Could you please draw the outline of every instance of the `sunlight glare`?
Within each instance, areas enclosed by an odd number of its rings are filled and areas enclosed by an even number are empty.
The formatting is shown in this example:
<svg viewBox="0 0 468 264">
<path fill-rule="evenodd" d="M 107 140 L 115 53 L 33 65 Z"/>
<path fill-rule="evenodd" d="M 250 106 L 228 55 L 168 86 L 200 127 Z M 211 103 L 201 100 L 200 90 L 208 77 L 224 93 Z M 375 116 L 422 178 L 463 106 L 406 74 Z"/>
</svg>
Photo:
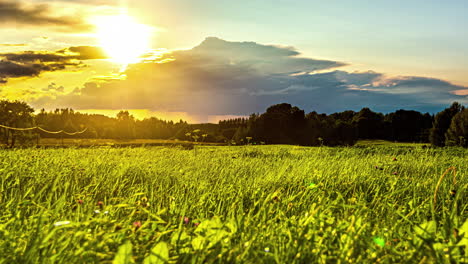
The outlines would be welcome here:
<svg viewBox="0 0 468 264">
<path fill-rule="evenodd" d="M 141 61 L 141 56 L 151 50 L 151 39 L 154 29 L 151 27 L 137 22 L 131 17 L 125 14 L 101 17 L 96 18 L 97 35 L 100 45 L 111 59 L 113 61 L 120 64 L 125 68 L 129 64 Z"/>
</svg>

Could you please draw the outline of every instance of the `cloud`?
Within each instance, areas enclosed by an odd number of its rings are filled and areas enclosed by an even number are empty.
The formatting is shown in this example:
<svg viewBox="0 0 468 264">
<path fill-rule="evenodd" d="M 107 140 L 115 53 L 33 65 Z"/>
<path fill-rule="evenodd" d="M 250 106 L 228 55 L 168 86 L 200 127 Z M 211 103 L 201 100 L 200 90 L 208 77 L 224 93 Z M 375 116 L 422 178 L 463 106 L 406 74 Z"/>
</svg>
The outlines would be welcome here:
<svg viewBox="0 0 468 264">
<path fill-rule="evenodd" d="M 0 47 L 17 47 L 28 46 L 28 44 L 4 44 L 6 43 L 2 44 L 0 42 Z"/>
<path fill-rule="evenodd" d="M 103 59 L 109 58 L 108 57 L 102 48 L 93 46 L 74 46 L 76 47 L 71 47 L 58 51 L 58 53 L 67 54 L 71 54 L 69 56 L 79 60 Z"/>
<path fill-rule="evenodd" d="M 6 83 L 8 78 L 27 77 L 34 77 L 39 75 L 43 72 L 50 72 L 62 70 L 69 66 L 76 67 L 84 66 L 81 60 L 102 59 L 107 58 L 101 48 L 90 46 L 79 46 L 77 47 L 71 47 L 53 52 L 28 51 L 16 53 L 6 53 L 0 54 L 0 83 Z"/>
<path fill-rule="evenodd" d="M 21 1 L 0 0 L 0 25 L 8 25 L 38 27 L 48 26 L 58 31 L 69 32 L 88 32 L 92 30 L 93 26 L 87 23 L 83 20 L 81 15 L 58 16 L 52 15 L 59 10 L 52 9 L 48 4 L 34 4 L 26 5 L 19 2 Z"/>
<path fill-rule="evenodd" d="M 63 93 L 65 89 L 64 86 L 58 86 L 54 83 L 50 83 L 47 87 L 42 89 L 42 91 L 49 92 L 56 92 Z"/>
<path fill-rule="evenodd" d="M 454 101 L 468 104 L 468 97 L 454 94 L 458 91 L 468 89 L 468 87 L 458 86 L 439 79 L 418 77 L 389 77 L 381 73 L 373 72 L 347 72 L 336 69 L 345 64 L 340 62 L 302 58 L 299 52 L 289 47 L 263 45 L 252 42 L 230 42 L 215 38 L 208 38 L 198 46 L 190 50 L 176 51 L 153 61 L 131 65 L 124 74 L 128 77 L 124 80 L 114 80 L 106 82 L 90 82 L 72 93 L 57 96 L 54 101 L 40 99 L 32 104 L 37 107 L 71 107 L 75 109 L 146 109 L 154 111 L 185 112 L 195 115 L 247 115 L 254 112 L 263 112 L 269 105 L 286 102 L 299 106 L 307 111 L 332 112 L 347 110 L 358 110 L 366 106 L 378 111 L 388 112 L 403 108 L 434 112 L 438 111 Z"/>
<path fill-rule="evenodd" d="M 208 37 L 199 46 L 187 51 L 177 51 L 171 55 L 179 61 L 204 61 L 211 64 L 224 65 L 229 65 L 246 69 L 254 70 L 259 74 L 291 74 L 301 72 L 310 72 L 338 67 L 346 65 L 345 63 L 326 60 L 319 60 L 299 57 L 299 52 L 290 47 L 285 47 L 266 45 L 261 45 L 254 42 L 230 42 L 214 37 Z"/>
<path fill-rule="evenodd" d="M 119 4 L 118 1 L 112 0 L 38 0 L 36 1 L 43 2 L 58 2 L 75 3 L 80 4 L 99 5 L 117 5 Z"/>
</svg>

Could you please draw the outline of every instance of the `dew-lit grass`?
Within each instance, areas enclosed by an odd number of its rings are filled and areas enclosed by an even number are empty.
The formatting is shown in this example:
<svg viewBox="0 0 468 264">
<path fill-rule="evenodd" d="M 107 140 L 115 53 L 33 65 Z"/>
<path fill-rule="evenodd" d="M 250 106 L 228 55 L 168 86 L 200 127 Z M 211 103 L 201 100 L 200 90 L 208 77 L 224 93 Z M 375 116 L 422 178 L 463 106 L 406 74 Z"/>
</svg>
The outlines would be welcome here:
<svg viewBox="0 0 468 264">
<path fill-rule="evenodd" d="M 165 147 L 137 148 L 42 149 L 0 150 L 0 263 L 168 263 L 367 263 L 461 263 L 467 260 L 468 228 L 467 217 L 468 149 L 434 149 L 417 146 L 383 146 L 343 148 L 276 146 L 222 147 L 198 146 L 191 150 Z M 447 172 L 439 187 L 434 205 L 434 194 L 438 181 L 450 166 L 457 169 L 454 183 L 452 171 Z"/>
</svg>

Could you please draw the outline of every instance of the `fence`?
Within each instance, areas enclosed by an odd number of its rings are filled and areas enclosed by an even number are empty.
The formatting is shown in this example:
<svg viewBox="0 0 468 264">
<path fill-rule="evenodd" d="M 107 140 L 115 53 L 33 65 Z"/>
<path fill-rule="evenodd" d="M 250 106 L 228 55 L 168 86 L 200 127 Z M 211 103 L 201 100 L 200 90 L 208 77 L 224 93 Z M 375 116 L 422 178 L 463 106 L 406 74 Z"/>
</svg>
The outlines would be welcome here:
<svg viewBox="0 0 468 264">
<path fill-rule="evenodd" d="M 67 135 L 72 136 L 85 133 L 87 130 L 87 128 L 83 129 L 85 130 L 74 132 L 67 132 L 63 130 L 57 131 L 49 131 L 45 129 L 38 126 L 27 128 L 19 128 L 11 127 L 3 125 L 0 124 L 0 128 L 3 128 L 14 131 L 35 131 L 33 130 L 41 131 L 45 133 L 50 134 L 62 135 L 62 145 L 63 143 L 63 135 Z M 37 144 L 39 144 L 39 133 L 37 139 Z M 14 141 L 13 139 L 11 147 L 13 147 L 14 143 Z M 7 141 L 7 146 L 8 144 L 8 139 Z"/>
</svg>

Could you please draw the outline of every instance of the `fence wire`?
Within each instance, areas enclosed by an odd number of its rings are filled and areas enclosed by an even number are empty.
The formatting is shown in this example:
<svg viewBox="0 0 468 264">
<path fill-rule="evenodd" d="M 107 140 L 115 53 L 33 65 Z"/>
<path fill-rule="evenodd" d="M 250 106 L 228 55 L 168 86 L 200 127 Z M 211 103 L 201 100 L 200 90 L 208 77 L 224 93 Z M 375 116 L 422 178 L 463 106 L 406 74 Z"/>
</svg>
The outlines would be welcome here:
<svg viewBox="0 0 468 264">
<path fill-rule="evenodd" d="M 70 133 L 63 130 L 57 131 L 49 131 L 43 128 L 37 126 L 29 128 L 19 128 L 11 127 L 3 125 L 0 124 L 0 127 L 16 131 L 28 131 L 37 130 L 41 131 L 45 133 L 52 134 L 63 134 L 67 135 L 72 136 L 85 133 L 87 130 L 87 128 L 81 131 L 75 132 Z"/>
</svg>

